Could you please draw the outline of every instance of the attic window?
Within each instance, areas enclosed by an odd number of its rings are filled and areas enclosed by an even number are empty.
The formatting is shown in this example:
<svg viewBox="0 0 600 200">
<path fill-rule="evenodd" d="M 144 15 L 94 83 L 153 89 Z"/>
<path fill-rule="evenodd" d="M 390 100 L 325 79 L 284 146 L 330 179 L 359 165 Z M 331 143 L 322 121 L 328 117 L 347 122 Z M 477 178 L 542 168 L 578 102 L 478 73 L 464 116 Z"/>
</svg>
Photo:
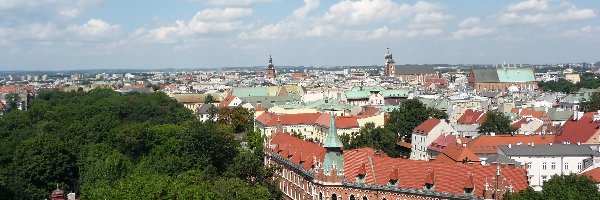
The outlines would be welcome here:
<svg viewBox="0 0 600 200">
<path fill-rule="evenodd" d="M 474 190 L 474 188 L 464 188 L 464 193 L 467 194 L 473 194 Z"/>
</svg>

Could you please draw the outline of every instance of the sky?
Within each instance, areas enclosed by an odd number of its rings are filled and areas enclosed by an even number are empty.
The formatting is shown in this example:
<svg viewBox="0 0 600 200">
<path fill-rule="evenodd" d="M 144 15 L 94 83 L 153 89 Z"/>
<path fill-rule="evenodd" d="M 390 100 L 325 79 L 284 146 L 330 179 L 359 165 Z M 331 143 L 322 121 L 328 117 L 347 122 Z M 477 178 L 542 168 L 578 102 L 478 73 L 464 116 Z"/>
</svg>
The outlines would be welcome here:
<svg viewBox="0 0 600 200">
<path fill-rule="evenodd" d="M 0 0 L 0 70 L 45 70 L 131 68 L 186 68 L 266 66 L 270 54 L 276 66 L 300 66 L 383 65 L 386 48 L 390 48 L 397 64 L 495 64 L 499 63 L 534 64 L 576 62 L 595 62 L 600 60 L 600 0 L 512 0 L 492 1 L 470 0 L 406 1 L 394 0 L 364 0 L 344 1 L 320 0 L 83 0 Z"/>
</svg>

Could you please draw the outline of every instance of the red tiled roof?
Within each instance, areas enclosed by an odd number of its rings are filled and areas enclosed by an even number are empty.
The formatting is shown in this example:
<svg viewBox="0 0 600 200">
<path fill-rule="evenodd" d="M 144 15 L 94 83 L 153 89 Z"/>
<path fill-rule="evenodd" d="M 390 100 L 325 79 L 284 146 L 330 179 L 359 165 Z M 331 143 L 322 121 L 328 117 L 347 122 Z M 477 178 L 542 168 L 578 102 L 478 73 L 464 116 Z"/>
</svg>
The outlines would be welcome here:
<svg viewBox="0 0 600 200">
<path fill-rule="evenodd" d="M 34 87 L 30 85 L 26 85 L 28 86 L 0 86 L 0 93 L 12 93 L 20 91 L 18 90 L 23 90 L 29 92 L 33 91 Z"/>
<path fill-rule="evenodd" d="M 256 111 L 266 111 L 266 108 L 260 105 L 256 107 L 255 110 Z"/>
<path fill-rule="evenodd" d="M 527 119 L 525 118 L 521 118 L 521 119 L 511 125 L 513 128 L 520 129 L 523 124 L 528 124 L 526 123 Z"/>
<path fill-rule="evenodd" d="M 399 141 L 398 140 L 397 145 L 403 147 L 411 149 L 409 148 L 411 148 L 411 144 L 404 141 Z"/>
<path fill-rule="evenodd" d="M 325 113 L 310 113 L 288 114 L 277 114 L 266 112 L 258 116 L 256 120 L 266 126 L 273 126 L 277 125 L 278 118 L 281 119 L 283 125 L 315 124 L 327 128 L 329 128 L 331 118 L 329 114 Z M 361 118 L 361 116 L 337 116 L 336 119 L 336 128 L 358 128 L 359 125 L 357 120 Z"/>
<path fill-rule="evenodd" d="M 552 135 L 498 135 L 494 136 L 486 135 L 480 135 L 468 143 L 467 142 L 467 146 L 474 154 L 494 154 L 498 153 L 498 146 L 505 146 L 509 144 L 516 145 L 519 143 L 526 145 L 531 142 L 535 144 L 548 144 L 554 142 L 556 136 Z"/>
<path fill-rule="evenodd" d="M 578 142 L 584 143 L 588 141 L 599 129 L 598 128 L 600 125 L 600 121 L 593 122 L 593 116 L 597 112 L 590 112 L 586 113 L 577 121 L 573 120 L 573 116 L 567 120 L 565 124 L 555 133 L 556 137 L 555 142 L 558 143 L 569 142 L 574 144 Z"/>
<path fill-rule="evenodd" d="M 436 156 L 436 162 L 442 162 L 453 163 L 466 161 L 470 163 L 479 164 L 479 157 L 478 157 L 471 151 L 466 147 L 462 146 L 462 144 L 452 143 L 454 144 L 451 144 L 447 147 L 441 153 Z"/>
<path fill-rule="evenodd" d="M 464 113 L 458 120 L 457 122 L 460 124 L 482 124 L 487 118 L 487 116 L 484 111 L 476 111 L 471 109 L 467 109 Z"/>
<path fill-rule="evenodd" d="M 413 129 L 413 132 L 422 134 L 426 135 L 436 126 L 440 123 L 440 120 L 436 118 L 432 118 L 425 121 Z"/>
<path fill-rule="evenodd" d="M 474 178 L 472 174 L 469 174 L 467 177 L 467 181 L 464 183 L 463 188 L 474 188 L 475 186 Z"/>
<path fill-rule="evenodd" d="M 235 98 L 236 97 L 232 95 L 228 95 L 224 100 L 219 103 L 219 107 L 228 107 Z"/>
<path fill-rule="evenodd" d="M 600 183 L 600 167 L 598 167 L 585 172 L 579 175 L 587 176 L 595 182 L 598 183 Z"/>
<path fill-rule="evenodd" d="M 462 137 L 450 134 L 441 134 L 438 138 L 433 141 L 428 147 L 428 149 L 434 151 L 438 152 L 442 152 L 447 146 L 453 143 L 457 143 L 457 140 L 460 140 L 461 143 L 467 143 L 472 140 L 470 138 Z"/>
<path fill-rule="evenodd" d="M 468 174 L 473 174 L 473 181 L 476 189 L 474 193 L 478 196 L 483 196 L 483 191 L 485 180 L 492 180 L 496 172 L 496 166 L 491 167 L 479 165 L 471 165 L 430 162 L 388 157 L 385 155 L 376 155 L 371 147 L 344 151 L 344 171 L 347 182 L 354 182 L 362 162 L 367 164 L 366 184 L 373 185 L 387 185 L 389 177 L 387 175 L 391 173 L 393 167 L 399 168 L 398 187 L 422 190 L 424 185 L 424 180 L 428 175 L 430 170 L 434 172 L 435 184 L 435 192 L 446 192 L 456 194 L 464 194 L 463 183 L 468 182 Z M 528 186 L 526 172 L 524 169 L 511 167 L 501 166 L 501 175 L 513 184 L 514 190 L 517 192 L 526 189 Z M 369 164 L 369 157 L 371 158 L 373 164 Z"/>
<path fill-rule="evenodd" d="M 269 144 L 276 145 L 275 149 L 273 153 L 280 153 L 281 158 L 289 158 L 291 155 L 290 161 L 296 164 L 302 163 L 301 165 L 305 170 L 309 170 L 313 164 L 313 161 L 316 160 L 319 162 L 323 162 L 326 151 L 323 147 L 318 144 L 303 140 L 285 133 L 276 133 Z"/>
<path fill-rule="evenodd" d="M 511 112 L 519 115 L 520 116 L 531 116 L 536 118 L 541 119 L 545 112 L 541 111 L 539 111 L 531 109 L 522 109 L 514 108 L 510 110 L 512 111 Z"/>
</svg>

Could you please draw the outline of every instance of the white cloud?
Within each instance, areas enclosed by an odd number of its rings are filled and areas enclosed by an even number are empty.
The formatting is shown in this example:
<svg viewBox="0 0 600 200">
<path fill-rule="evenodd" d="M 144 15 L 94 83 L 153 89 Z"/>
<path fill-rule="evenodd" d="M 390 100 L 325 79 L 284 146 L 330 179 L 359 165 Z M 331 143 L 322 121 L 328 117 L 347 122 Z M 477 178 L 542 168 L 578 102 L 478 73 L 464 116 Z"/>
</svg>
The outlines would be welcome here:
<svg viewBox="0 0 600 200">
<path fill-rule="evenodd" d="M 329 25 L 325 25 L 323 26 L 317 26 L 306 32 L 305 33 L 304 35 L 310 37 L 318 37 L 331 36 L 334 32 L 335 34 L 336 30 L 335 26 Z"/>
<path fill-rule="evenodd" d="M 320 6 L 320 4 L 319 0 L 304 0 L 304 6 L 297 9 L 293 12 L 292 16 L 296 18 L 303 19 L 305 18 L 308 13 L 316 9 Z"/>
<path fill-rule="evenodd" d="M 214 5 L 226 5 L 243 6 L 250 5 L 256 3 L 273 1 L 271 0 L 189 0 L 187 1 L 194 2 L 201 2 Z"/>
<path fill-rule="evenodd" d="M 246 8 L 228 8 L 230 7 L 222 9 L 220 8 L 216 8 L 203 10 L 199 12 L 194 16 L 194 20 L 203 21 L 227 21 L 234 20 L 246 17 L 252 15 L 252 9 Z"/>
<path fill-rule="evenodd" d="M 541 24 L 588 19 L 596 17 L 596 12 L 591 9 L 582 9 L 578 8 L 573 4 L 568 2 L 564 2 L 558 5 L 551 5 L 549 1 L 545 0 L 531 0 L 509 5 L 497 18 L 498 21 L 505 24 Z"/>
<path fill-rule="evenodd" d="M 492 34 L 496 31 L 492 28 L 487 28 L 480 26 L 474 26 L 472 27 L 466 28 L 462 28 L 452 33 L 452 37 L 455 39 L 459 39 L 474 38 L 478 37 L 487 36 Z"/>
<path fill-rule="evenodd" d="M 588 25 L 577 29 L 573 29 L 569 30 L 563 32 L 563 35 L 569 37 L 586 37 L 597 36 L 599 33 L 600 35 L 600 27 L 596 27 Z"/>
<path fill-rule="evenodd" d="M 120 30 L 120 26 L 118 25 L 112 25 L 100 19 L 90 19 L 88 22 L 82 25 L 71 25 L 67 27 L 67 30 L 81 37 L 83 37 L 87 39 L 94 37 L 101 37 L 106 36 L 112 34 L 114 34 Z"/>
<path fill-rule="evenodd" d="M 303 6 L 296 9 L 288 18 L 276 23 L 264 25 L 253 31 L 240 33 L 237 38 L 244 39 L 284 39 L 310 37 L 331 37 L 335 35 L 342 35 L 346 36 L 350 39 L 356 39 L 360 40 L 380 38 L 382 35 L 393 37 L 408 37 L 438 35 L 442 33 L 442 27 L 451 16 L 443 13 L 441 5 L 419 1 L 414 4 L 399 4 L 389 0 L 375 0 L 343 1 L 333 4 L 323 16 L 314 16 L 310 17 L 306 14 L 319 7 L 319 2 L 315 0 L 305 0 Z M 408 24 L 407 29 L 397 29 L 389 30 L 388 25 L 393 27 L 395 23 L 403 20 Z M 381 25 L 382 27 L 375 30 L 367 30 L 373 25 Z M 366 30 L 359 30 L 364 27 Z"/>
<path fill-rule="evenodd" d="M 462 28 L 466 28 L 481 24 L 480 23 L 480 19 L 476 17 L 472 17 L 465 19 L 459 23 L 459 27 Z"/>
<path fill-rule="evenodd" d="M 389 0 L 362 0 L 358 1 L 342 1 L 331 6 L 328 12 L 324 15 L 323 19 L 330 22 L 348 25 L 356 25 L 386 21 L 399 21 L 397 20 L 408 18 L 413 11 L 413 6 L 406 4 L 398 4 Z"/>
<path fill-rule="evenodd" d="M 537 10 L 539 11 L 548 9 L 549 5 L 548 0 L 526 0 L 528 1 L 523 1 L 518 3 L 512 4 L 511 4 L 507 7 L 507 11 L 511 12 L 515 12 L 533 10 Z"/>
<path fill-rule="evenodd" d="M 59 16 L 66 18 L 74 18 L 78 16 L 82 11 L 80 9 L 72 8 L 66 8 L 59 11 Z"/>
<path fill-rule="evenodd" d="M 176 21 L 174 25 L 167 26 L 163 26 L 147 31 L 145 38 L 152 42 L 158 42 L 169 43 L 178 41 L 187 37 L 191 37 L 203 34 L 222 32 L 227 32 L 237 30 L 246 29 L 252 26 L 252 24 L 246 24 L 243 20 L 252 14 L 252 10 L 248 8 L 216 8 L 214 9 L 207 9 L 200 11 L 188 22 L 181 20 Z"/>
</svg>

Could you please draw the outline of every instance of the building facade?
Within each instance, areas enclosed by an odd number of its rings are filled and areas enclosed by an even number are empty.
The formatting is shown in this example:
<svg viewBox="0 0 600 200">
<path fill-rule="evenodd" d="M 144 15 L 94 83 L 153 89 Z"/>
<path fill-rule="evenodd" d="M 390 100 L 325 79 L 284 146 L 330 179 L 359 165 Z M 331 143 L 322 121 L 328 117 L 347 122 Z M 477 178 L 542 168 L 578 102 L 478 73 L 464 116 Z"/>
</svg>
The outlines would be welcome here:
<svg viewBox="0 0 600 200">
<path fill-rule="evenodd" d="M 276 172 L 279 183 L 279 187 L 284 194 L 284 199 L 345 200 L 385 200 L 408 199 L 502 199 L 505 192 L 516 192 L 527 188 L 525 169 L 502 166 L 495 166 L 489 167 L 478 165 L 469 165 L 441 163 L 434 163 L 398 158 L 390 158 L 385 153 L 368 148 L 345 150 L 335 130 L 335 120 L 331 120 L 330 127 L 325 143 L 322 145 L 302 140 L 287 133 L 283 132 L 283 128 L 279 124 L 277 133 L 265 141 L 265 166 L 278 166 L 282 169 Z"/>
</svg>

